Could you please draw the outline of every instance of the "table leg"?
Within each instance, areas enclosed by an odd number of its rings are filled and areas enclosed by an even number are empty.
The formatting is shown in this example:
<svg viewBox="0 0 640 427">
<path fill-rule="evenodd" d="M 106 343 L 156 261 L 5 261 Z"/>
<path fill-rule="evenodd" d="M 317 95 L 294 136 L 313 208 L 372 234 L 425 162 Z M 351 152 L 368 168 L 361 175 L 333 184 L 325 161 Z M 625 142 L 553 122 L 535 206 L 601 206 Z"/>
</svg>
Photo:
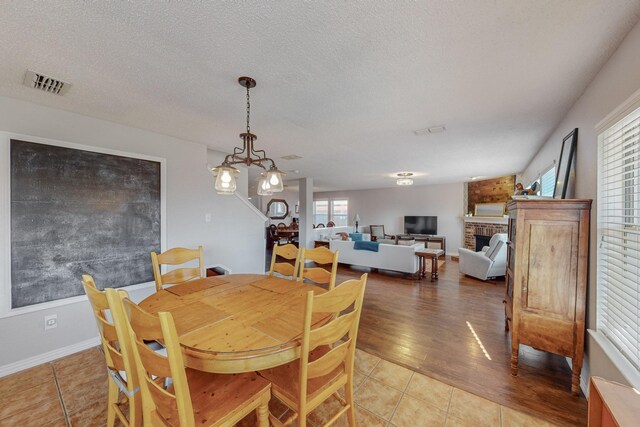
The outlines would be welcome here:
<svg viewBox="0 0 640 427">
<path fill-rule="evenodd" d="M 437 257 L 433 256 L 435 257 L 432 257 L 432 268 L 431 280 L 432 282 L 438 279 L 438 266 Z"/>
</svg>

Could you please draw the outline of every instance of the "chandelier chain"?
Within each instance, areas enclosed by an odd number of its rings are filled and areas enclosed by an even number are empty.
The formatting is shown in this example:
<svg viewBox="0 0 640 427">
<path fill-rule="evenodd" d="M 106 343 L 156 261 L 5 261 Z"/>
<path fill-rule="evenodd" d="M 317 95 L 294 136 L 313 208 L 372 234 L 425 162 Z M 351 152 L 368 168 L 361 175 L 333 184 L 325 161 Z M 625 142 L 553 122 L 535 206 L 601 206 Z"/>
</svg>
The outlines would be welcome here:
<svg viewBox="0 0 640 427">
<path fill-rule="evenodd" d="M 247 119 L 246 123 L 247 127 L 247 133 L 250 133 L 250 91 L 249 86 L 248 84 L 246 88 L 247 92 L 247 96 L 246 94 L 247 101 L 247 105 L 246 109 L 247 113 Z"/>
</svg>

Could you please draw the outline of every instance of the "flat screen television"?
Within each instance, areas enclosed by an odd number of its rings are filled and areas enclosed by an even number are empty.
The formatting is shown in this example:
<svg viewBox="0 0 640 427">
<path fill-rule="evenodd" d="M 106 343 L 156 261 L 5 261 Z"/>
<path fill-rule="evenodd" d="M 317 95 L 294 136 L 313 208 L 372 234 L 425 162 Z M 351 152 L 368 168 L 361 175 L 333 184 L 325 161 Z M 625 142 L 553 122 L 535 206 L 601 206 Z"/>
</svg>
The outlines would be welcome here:
<svg viewBox="0 0 640 427">
<path fill-rule="evenodd" d="M 416 234 L 437 235 L 437 216 L 404 216 L 404 230 L 405 234 Z"/>
</svg>

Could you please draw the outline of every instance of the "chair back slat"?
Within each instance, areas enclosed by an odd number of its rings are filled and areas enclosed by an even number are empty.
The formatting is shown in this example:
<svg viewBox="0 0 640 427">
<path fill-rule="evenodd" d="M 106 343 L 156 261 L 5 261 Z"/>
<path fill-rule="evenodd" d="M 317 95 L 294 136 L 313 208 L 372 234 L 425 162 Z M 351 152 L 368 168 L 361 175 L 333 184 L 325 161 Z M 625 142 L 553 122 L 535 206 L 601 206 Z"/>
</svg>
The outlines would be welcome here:
<svg viewBox="0 0 640 427">
<path fill-rule="evenodd" d="M 275 245 L 273 248 L 271 263 L 269 274 L 272 275 L 278 273 L 284 276 L 290 276 L 293 281 L 296 277 L 300 260 L 300 250 L 294 244 L 288 244 L 284 245 Z M 293 265 L 287 262 L 276 262 L 277 256 L 279 256 L 288 260 L 295 260 Z"/>
<path fill-rule="evenodd" d="M 349 354 L 350 349 L 350 345 L 352 345 L 352 341 L 350 339 L 345 342 L 337 346 L 320 358 L 308 363 L 308 372 L 307 374 L 309 379 L 320 377 L 330 373 L 342 365 L 343 370 L 346 370 L 344 365 Z"/>
<path fill-rule="evenodd" d="M 179 268 L 162 275 L 162 281 L 163 285 L 173 284 L 177 284 L 185 282 L 191 280 L 196 279 L 201 277 L 200 273 L 199 268 Z"/>
<path fill-rule="evenodd" d="M 143 365 L 147 375 L 145 377 L 149 379 L 153 379 L 156 377 L 164 379 L 165 378 L 171 378 L 172 374 L 168 358 L 154 351 L 142 341 L 136 338 L 136 344 L 142 364 Z M 135 331 L 135 329 L 132 325 L 133 330 Z"/>
<path fill-rule="evenodd" d="M 330 290 L 334 288 L 336 279 L 339 251 L 332 252 L 327 247 L 317 247 L 319 248 L 309 249 L 302 248 L 300 258 L 299 281 L 303 281 L 306 279 L 317 284 L 328 284 Z M 312 261 L 317 264 L 324 265 L 331 264 L 330 270 L 320 267 L 314 267 L 306 268 L 304 263 L 308 260 Z"/>
<path fill-rule="evenodd" d="M 335 343 L 345 336 L 350 330 L 354 321 L 359 318 L 359 311 L 355 310 L 354 311 L 338 317 L 326 324 L 310 331 L 309 338 L 310 348 L 315 348 L 322 345 L 327 345 Z"/>
<path fill-rule="evenodd" d="M 123 298 L 122 303 L 132 329 L 134 324 L 135 326 L 134 331 L 137 337 L 145 341 L 161 341 L 163 337 L 161 328 L 157 316 L 147 312 L 140 307 L 128 298 Z"/>
<path fill-rule="evenodd" d="M 157 291 L 162 290 L 164 285 L 178 284 L 192 279 L 205 277 L 203 252 L 202 245 L 195 249 L 191 249 L 178 247 L 170 249 L 160 254 L 154 252 L 150 252 L 156 286 Z M 161 273 L 161 265 L 180 265 L 192 261 L 198 259 L 198 267 L 180 269 L 174 270 L 164 274 Z"/>
<path fill-rule="evenodd" d="M 313 308 L 314 312 L 325 312 L 338 313 L 343 311 L 355 302 L 361 290 L 362 284 L 360 279 L 352 279 L 342 283 L 331 291 L 318 295 L 314 299 L 314 303 Z"/>
</svg>

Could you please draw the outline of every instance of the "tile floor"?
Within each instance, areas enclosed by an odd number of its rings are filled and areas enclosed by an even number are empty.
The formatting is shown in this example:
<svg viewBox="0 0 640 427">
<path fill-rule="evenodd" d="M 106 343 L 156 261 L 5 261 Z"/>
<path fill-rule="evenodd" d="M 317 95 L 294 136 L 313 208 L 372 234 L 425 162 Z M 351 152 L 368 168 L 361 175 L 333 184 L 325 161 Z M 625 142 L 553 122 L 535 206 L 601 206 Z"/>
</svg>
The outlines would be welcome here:
<svg viewBox="0 0 640 427">
<path fill-rule="evenodd" d="M 355 383 L 356 418 L 358 425 L 370 427 L 387 426 L 393 427 L 442 426 L 504 426 L 551 426 L 552 424 L 489 401 L 361 351 L 357 349 Z M 97 347 L 0 379 L 0 426 L 103 426 L 106 419 L 106 400 L 107 380 L 102 353 Z M 308 416 L 308 426 L 313 427 L 320 426 L 340 408 L 337 399 L 330 399 Z M 288 409 L 274 399 L 269 407 L 272 413 L 282 419 L 287 417 Z M 348 425 L 345 414 L 333 426 L 340 427 Z M 239 423 L 243 426 L 253 425 L 253 416 Z"/>
</svg>

